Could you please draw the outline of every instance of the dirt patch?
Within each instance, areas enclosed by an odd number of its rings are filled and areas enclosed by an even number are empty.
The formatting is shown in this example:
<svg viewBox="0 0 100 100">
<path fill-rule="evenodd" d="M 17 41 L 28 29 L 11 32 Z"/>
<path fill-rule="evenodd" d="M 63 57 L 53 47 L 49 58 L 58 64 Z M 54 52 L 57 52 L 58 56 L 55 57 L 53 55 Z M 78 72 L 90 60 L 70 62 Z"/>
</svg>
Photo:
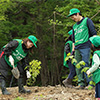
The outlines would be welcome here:
<svg viewBox="0 0 100 100">
<path fill-rule="evenodd" d="M 62 86 L 58 85 L 57 86 L 53 86 L 41 87 L 33 86 L 35 87 L 26 87 L 24 88 L 29 89 L 33 92 L 29 94 L 22 94 L 18 93 L 18 87 L 7 88 L 7 90 L 13 95 L 2 95 L 0 90 L 0 100 L 95 100 L 95 90 L 77 90 L 73 88 L 66 88 Z"/>
</svg>

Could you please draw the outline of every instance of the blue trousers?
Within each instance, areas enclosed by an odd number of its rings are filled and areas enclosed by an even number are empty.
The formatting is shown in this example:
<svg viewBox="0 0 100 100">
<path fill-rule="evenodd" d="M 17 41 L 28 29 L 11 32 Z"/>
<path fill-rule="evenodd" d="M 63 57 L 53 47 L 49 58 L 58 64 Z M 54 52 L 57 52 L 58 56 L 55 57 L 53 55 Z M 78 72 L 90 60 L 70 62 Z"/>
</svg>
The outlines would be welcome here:
<svg viewBox="0 0 100 100">
<path fill-rule="evenodd" d="M 100 98 L 100 82 L 96 84 L 95 89 L 95 96 L 96 98 Z"/>
<path fill-rule="evenodd" d="M 69 60 L 68 63 L 69 68 L 70 72 L 68 76 L 69 79 L 73 79 L 76 74 L 75 66 L 72 64 L 71 65 L 71 60 Z"/>
<path fill-rule="evenodd" d="M 81 66 L 78 70 L 78 68 L 76 68 L 76 73 L 78 77 L 78 85 L 85 85 L 84 82 L 84 75 L 85 75 L 87 83 L 88 83 L 92 80 L 91 79 L 90 77 L 89 79 L 86 73 L 81 73 L 82 69 L 85 67 L 89 67 L 90 51 L 90 48 L 87 48 L 83 49 L 79 49 L 75 50 L 75 58 L 79 64 L 80 61 L 84 61 L 85 62 L 85 66 Z"/>
</svg>

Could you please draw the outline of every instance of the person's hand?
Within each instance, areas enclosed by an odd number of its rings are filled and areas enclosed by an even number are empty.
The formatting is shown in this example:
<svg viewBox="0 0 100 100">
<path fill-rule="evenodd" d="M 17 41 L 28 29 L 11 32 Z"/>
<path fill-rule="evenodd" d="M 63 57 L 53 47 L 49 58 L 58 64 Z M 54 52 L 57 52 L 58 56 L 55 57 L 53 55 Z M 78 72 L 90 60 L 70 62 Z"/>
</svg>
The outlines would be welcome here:
<svg viewBox="0 0 100 100">
<path fill-rule="evenodd" d="M 31 76 L 30 72 L 27 70 L 26 71 L 27 78 L 30 78 Z"/>
<path fill-rule="evenodd" d="M 14 65 L 14 60 L 12 56 L 10 54 L 9 58 L 9 62 L 10 62 L 13 67 Z"/>
<path fill-rule="evenodd" d="M 88 75 L 92 74 L 91 73 L 89 70 L 85 73 Z"/>
</svg>

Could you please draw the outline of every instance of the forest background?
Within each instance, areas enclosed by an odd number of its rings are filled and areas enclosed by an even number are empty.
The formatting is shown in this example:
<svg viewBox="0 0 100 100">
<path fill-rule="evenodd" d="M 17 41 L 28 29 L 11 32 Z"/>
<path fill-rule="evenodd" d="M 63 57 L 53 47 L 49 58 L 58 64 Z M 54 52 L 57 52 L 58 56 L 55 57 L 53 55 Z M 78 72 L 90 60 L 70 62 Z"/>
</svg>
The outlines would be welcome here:
<svg viewBox="0 0 100 100">
<path fill-rule="evenodd" d="M 63 66 L 63 59 L 64 45 L 68 37 L 69 37 L 68 32 L 72 27 L 72 25 L 76 22 L 74 22 L 69 18 L 67 18 L 68 13 L 69 15 L 69 10 L 72 8 L 78 8 L 81 12 L 84 17 L 88 17 L 91 18 L 94 23 L 98 36 L 100 33 L 100 0 L 0 0 L 0 48 L 7 43 L 13 39 L 18 38 L 22 39 L 32 34 L 38 38 L 38 45 L 37 43 L 38 48 L 34 48 L 34 54 L 30 56 L 29 61 L 33 60 L 34 59 L 41 61 L 41 66 L 40 75 L 38 76 L 36 81 L 34 85 L 43 85 L 41 86 L 54 85 L 61 84 L 61 83 L 63 79 L 69 72 L 69 70 Z"/>
</svg>

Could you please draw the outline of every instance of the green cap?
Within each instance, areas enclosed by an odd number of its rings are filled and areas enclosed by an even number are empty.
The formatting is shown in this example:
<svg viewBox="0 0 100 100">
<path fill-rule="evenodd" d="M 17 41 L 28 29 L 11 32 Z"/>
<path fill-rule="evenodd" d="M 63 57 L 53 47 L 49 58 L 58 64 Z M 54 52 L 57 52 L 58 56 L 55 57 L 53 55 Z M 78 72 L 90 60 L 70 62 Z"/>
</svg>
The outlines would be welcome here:
<svg viewBox="0 0 100 100">
<path fill-rule="evenodd" d="M 90 37 L 89 39 L 94 46 L 97 47 L 100 45 L 100 36 L 92 36 L 94 37 Z"/>
<path fill-rule="evenodd" d="M 67 33 L 70 35 L 72 35 L 73 31 L 74 30 L 71 30 Z"/>
<path fill-rule="evenodd" d="M 36 47 L 37 47 L 36 44 L 37 40 L 38 41 L 36 37 L 32 35 L 31 35 L 27 38 L 32 41 L 35 46 Z"/>
<path fill-rule="evenodd" d="M 69 15 L 66 17 L 68 17 L 76 13 L 81 13 L 79 12 L 81 11 L 76 8 L 72 8 L 74 9 L 70 9 Z"/>
</svg>

